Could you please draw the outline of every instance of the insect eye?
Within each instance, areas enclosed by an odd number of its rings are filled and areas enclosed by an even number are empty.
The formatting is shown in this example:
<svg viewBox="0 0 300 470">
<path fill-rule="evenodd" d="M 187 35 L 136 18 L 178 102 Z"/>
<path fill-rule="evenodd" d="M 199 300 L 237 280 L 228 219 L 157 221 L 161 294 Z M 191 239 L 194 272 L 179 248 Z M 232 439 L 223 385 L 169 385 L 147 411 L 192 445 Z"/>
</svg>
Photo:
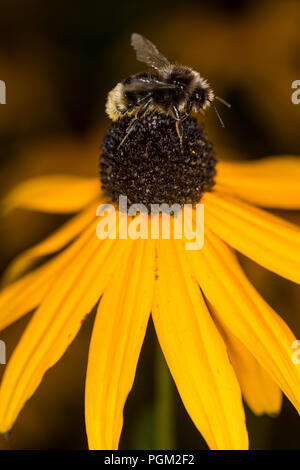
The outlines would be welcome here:
<svg viewBox="0 0 300 470">
<path fill-rule="evenodd" d="M 204 94 L 201 90 L 199 91 L 195 91 L 193 97 L 195 101 L 202 102 L 204 99 Z"/>
<path fill-rule="evenodd" d="M 177 80 L 173 80 L 173 84 L 182 89 L 186 88 L 185 87 L 185 85 L 179 81 Z"/>
</svg>

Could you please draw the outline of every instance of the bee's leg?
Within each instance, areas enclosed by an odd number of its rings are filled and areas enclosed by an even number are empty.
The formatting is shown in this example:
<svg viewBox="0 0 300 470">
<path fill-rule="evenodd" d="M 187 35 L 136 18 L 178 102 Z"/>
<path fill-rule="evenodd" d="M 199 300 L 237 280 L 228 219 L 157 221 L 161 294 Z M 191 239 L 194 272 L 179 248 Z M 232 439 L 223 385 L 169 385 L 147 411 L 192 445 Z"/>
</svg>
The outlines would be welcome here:
<svg viewBox="0 0 300 470">
<path fill-rule="evenodd" d="M 182 126 L 180 114 L 176 106 L 174 104 L 172 107 L 176 122 L 176 130 L 179 138 L 181 150 L 183 150 L 183 128 Z"/>
<path fill-rule="evenodd" d="M 137 124 L 139 119 L 143 116 L 152 102 L 152 95 L 151 98 L 150 98 L 143 104 L 134 117 L 131 121 L 126 131 L 126 134 L 119 145 L 118 148 L 120 148 L 123 144 L 131 132 L 133 131 Z"/>
<path fill-rule="evenodd" d="M 118 147 L 118 149 L 123 145 L 129 135 L 134 129 L 138 121 L 137 114 L 139 113 L 136 113 L 136 114 L 129 124 L 129 125 L 126 130 L 126 133 L 124 137 L 120 143 Z"/>
<path fill-rule="evenodd" d="M 183 128 L 182 124 L 180 120 L 176 120 L 176 128 L 177 134 L 179 138 L 181 150 L 183 150 Z"/>
<path fill-rule="evenodd" d="M 189 101 L 188 101 L 187 105 L 186 112 L 189 117 L 190 113 L 191 115 L 192 109 L 193 104 L 191 100 Z"/>
<path fill-rule="evenodd" d="M 188 101 L 186 108 L 184 117 L 181 120 L 183 121 L 188 118 L 189 118 L 190 115 L 192 111 L 192 102 L 190 101 Z"/>
</svg>

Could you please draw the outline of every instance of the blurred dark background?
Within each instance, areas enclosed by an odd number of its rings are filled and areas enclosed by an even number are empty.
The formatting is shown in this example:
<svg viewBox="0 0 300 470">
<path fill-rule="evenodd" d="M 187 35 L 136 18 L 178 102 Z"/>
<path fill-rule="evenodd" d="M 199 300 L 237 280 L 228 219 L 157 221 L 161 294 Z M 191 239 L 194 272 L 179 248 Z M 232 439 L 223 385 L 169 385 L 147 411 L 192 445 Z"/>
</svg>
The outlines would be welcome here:
<svg viewBox="0 0 300 470">
<path fill-rule="evenodd" d="M 107 92 L 120 80 L 143 69 L 130 46 L 130 34 L 135 31 L 149 37 L 169 59 L 195 68 L 209 81 L 218 94 L 232 104 L 232 110 L 218 106 L 227 128 L 221 129 L 213 112 L 209 112 L 204 124 L 209 138 L 214 143 L 218 159 L 254 159 L 269 155 L 300 155 L 300 107 L 291 103 L 291 83 L 300 77 L 300 5 L 298 0 L 221 0 L 201 1 L 153 0 L 149 2 L 116 0 L 112 2 L 90 1 L 2 0 L 0 8 L 0 79 L 5 81 L 7 89 L 7 104 L 0 106 L 0 197 L 23 179 L 41 174 L 62 173 L 97 175 L 99 149 L 105 130 L 111 124 L 105 115 L 104 108 Z M 84 383 L 89 340 L 93 318 L 93 313 L 68 351 L 59 363 L 47 373 L 38 391 L 25 407 L 13 430 L 9 442 L 0 436 L 0 449 L 81 449 L 87 447 L 84 426 Z M 153 328 L 150 324 L 139 365 L 135 385 L 126 405 L 121 448 L 153 448 L 157 446 L 157 415 L 159 408 L 155 383 L 157 347 Z M 62 216 L 18 212 L 1 219 L 1 240 L 0 267 L 2 272 L 16 254 L 40 240 L 65 220 Z M 299 417 L 288 401 L 284 400 L 282 415 L 276 418 L 256 417 L 247 409 L 247 423 L 252 449 L 300 449 Z M 300 339 L 299 291 L 294 285 L 262 269 L 246 259 L 241 259 L 247 274 L 266 299 L 284 318 Z M 207 448 L 183 409 L 174 386 L 172 386 L 174 415 L 172 427 L 172 447 L 180 449 Z M 0 334 L 7 344 L 9 357 L 28 320 L 28 316 Z M 277 212 L 295 223 L 300 223 L 299 213 Z"/>
</svg>

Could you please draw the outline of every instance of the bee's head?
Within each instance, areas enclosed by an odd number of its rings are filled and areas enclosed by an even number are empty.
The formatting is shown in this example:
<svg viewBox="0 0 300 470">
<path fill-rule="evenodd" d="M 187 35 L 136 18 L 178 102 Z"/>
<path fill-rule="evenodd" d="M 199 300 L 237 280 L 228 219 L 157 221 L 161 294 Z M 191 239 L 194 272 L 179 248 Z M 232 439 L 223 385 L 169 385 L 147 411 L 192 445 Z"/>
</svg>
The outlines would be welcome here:
<svg viewBox="0 0 300 470">
<path fill-rule="evenodd" d="M 213 96 L 211 91 L 208 87 L 200 86 L 196 88 L 195 88 L 191 97 L 191 100 L 194 106 L 197 110 L 204 109 L 210 106 L 212 99 L 213 101 Z"/>
</svg>

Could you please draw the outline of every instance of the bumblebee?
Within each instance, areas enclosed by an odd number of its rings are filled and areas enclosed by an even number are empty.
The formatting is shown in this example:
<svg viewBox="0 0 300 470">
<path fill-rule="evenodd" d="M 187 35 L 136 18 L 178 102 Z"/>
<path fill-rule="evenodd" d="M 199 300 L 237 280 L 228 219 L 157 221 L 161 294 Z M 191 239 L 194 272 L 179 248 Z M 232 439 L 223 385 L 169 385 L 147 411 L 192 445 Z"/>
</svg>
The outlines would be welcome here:
<svg viewBox="0 0 300 470">
<path fill-rule="evenodd" d="M 224 125 L 213 103 L 215 96 L 213 91 L 206 80 L 197 72 L 188 67 L 173 65 L 163 54 L 159 52 L 155 45 L 141 35 L 133 33 L 131 37 L 131 44 L 136 52 L 137 60 L 143 62 L 157 71 L 140 73 L 129 77 L 116 85 L 114 89 L 109 92 L 106 105 L 106 111 L 109 117 L 114 121 L 125 116 L 132 116 L 133 118 L 127 130 L 127 136 L 134 128 L 140 119 L 146 112 L 155 111 L 173 117 L 176 122 L 177 133 L 182 145 L 182 121 L 189 117 L 192 111 L 197 113 L 205 110 L 212 105 L 222 125 Z M 221 101 L 228 105 L 225 101 L 217 97 Z"/>
</svg>

